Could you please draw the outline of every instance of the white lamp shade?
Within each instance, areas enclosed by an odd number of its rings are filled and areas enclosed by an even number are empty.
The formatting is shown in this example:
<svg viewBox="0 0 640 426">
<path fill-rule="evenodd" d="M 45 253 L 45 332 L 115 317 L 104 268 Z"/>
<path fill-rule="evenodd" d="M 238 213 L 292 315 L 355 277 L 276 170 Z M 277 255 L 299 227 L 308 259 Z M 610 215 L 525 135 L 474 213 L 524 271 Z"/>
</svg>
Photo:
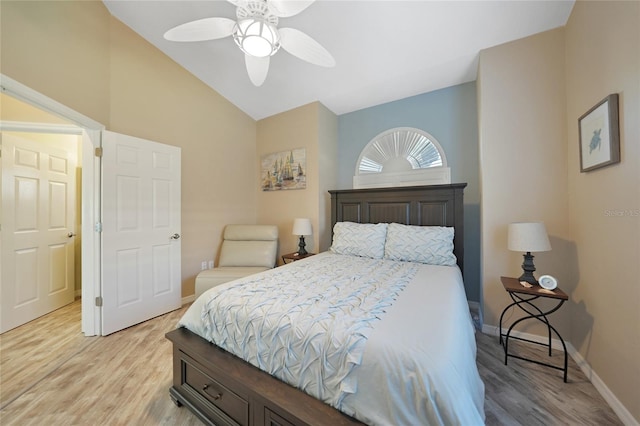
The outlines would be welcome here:
<svg viewBox="0 0 640 426">
<path fill-rule="evenodd" d="M 295 218 L 294 222 L 292 234 L 295 235 L 312 235 L 312 227 L 310 219 L 306 218 Z"/>
<path fill-rule="evenodd" d="M 508 227 L 508 249 L 512 251 L 527 252 L 538 252 L 551 250 L 551 246 L 548 237 L 544 223 L 538 222 L 531 223 L 511 223 Z"/>
</svg>

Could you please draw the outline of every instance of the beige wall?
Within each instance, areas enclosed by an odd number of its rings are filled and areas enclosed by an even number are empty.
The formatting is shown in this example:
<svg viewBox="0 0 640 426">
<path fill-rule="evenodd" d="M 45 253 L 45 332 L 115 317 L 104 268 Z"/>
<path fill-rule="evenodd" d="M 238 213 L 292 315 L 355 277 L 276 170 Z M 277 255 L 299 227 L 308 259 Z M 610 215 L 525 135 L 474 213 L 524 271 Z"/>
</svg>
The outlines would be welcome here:
<svg viewBox="0 0 640 426">
<path fill-rule="evenodd" d="M 231 223 L 256 223 L 255 184 L 258 176 L 254 166 L 256 159 L 256 122 L 152 46 L 119 21 L 111 18 L 110 69 L 110 130 L 182 147 L 182 258 L 183 296 L 193 294 L 195 277 L 200 270 L 202 261 L 216 259 L 224 226 Z"/>
<path fill-rule="evenodd" d="M 37 108 L 13 97 L 6 95 L 4 92 L 0 94 L 0 120 L 5 121 L 24 122 L 63 125 L 71 125 L 72 123 L 50 113 Z"/>
<path fill-rule="evenodd" d="M 591 379 L 608 393 L 616 411 L 627 422 L 640 421 L 640 400 L 637 395 L 640 377 L 640 151 L 640 2 L 577 1 L 566 27 L 486 50 L 481 53 L 478 82 L 482 199 L 482 255 L 485 322 L 496 327 L 497 317 L 509 301 L 498 280 L 500 274 L 519 275 L 521 257 L 506 250 L 506 223 L 517 220 L 542 220 L 547 224 L 553 251 L 535 255 L 538 273 L 550 273 L 558 278 L 560 287 L 569 294 L 569 302 L 551 318 L 563 335 L 587 362 L 595 374 Z M 619 93 L 620 100 L 621 163 L 587 173 L 580 173 L 578 142 L 578 117 L 610 93 Z M 524 331 L 543 334 L 539 326 Z"/>
<path fill-rule="evenodd" d="M 484 300 L 484 322 L 491 325 L 498 325 L 498 319 L 503 309 L 511 301 L 500 282 L 500 275 L 517 276 L 521 275 L 522 253 L 507 251 L 507 225 L 512 222 L 542 221 L 546 225 L 553 251 L 534 253 L 537 275 L 550 274 L 556 277 L 565 291 L 570 291 L 574 284 L 575 262 L 569 232 L 566 165 L 567 158 L 564 80 L 564 30 L 557 29 L 483 51 L 481 55 L 478 81 L 480 125 L 480 154 L 482 238 L 482 281 Z M 569 308 L 554 314 L 554 320 L 563 337 L 568 337 L 570 331 Z M 531 321 L 522 331 L 535 333 L 544 329 Z"/>
<path fill-rule="evenodd" d="M 280 254 L 297 251 L 298 237 L 292 234 L 293 219 L 297 217 L 311 218 L 314 235 L 305 238 L 308 252 L 319 252 L 321 245 L 326 249 L 326 201 L 325 191 L 335 183 L 335 161 L 331 162 L 337 149 L 337 117 L 318 102 L 315 102 L 259 121 L 257 128 L 257 145 L 258 157 L 256 168 L 260 168 L 259 159 L 265 155 L 297 148 L 306 148 L 306 170 L 307 187 L 301 190 L 261 191 L 257 179 L 254 186 L 258 192 L 257 213 L 257 223 L 279 225 Z"/>
<path fill-rule="evenodd" d="M 111 16 L 101 2 L 20 2 L 2 1 L 1 6 L 1 73 L 103 124 L 109 130 L 182 147 L 182 296 L 188 296 L 194 293 L 194 280 L 203 260 L 215 259 L 223 227 L 229 223 L 255 223 L 256 217 L 256 122 Z"/>
<path fill-rule="evenodd" d="M 599 2 L 577 1 L 566 28 L 566 63 L 568 182 L 569 211 L 572 237 L 577 248 L 577 269 L 572 294 L 572 344 L 639 423 L 640 421 L 640 149 L 640 2 Z M 578 146 L 578 118 L 610 93 L 619 93 L 621 156 L 621 163 L 586 173 L 581 173 Z"/>
<path fill-rule="evenodd" d="M 0 65 L 2 73 L 74 110 L 103 124 L 109 125 L 109 37 L 110 14 L 101 2 L 4 1 L 0 3 L 1 58 Z"/>
<path fill-rule="evenodd" d="M 331 243 L 331 200 L 329 190 L 337 189 L 337 178 L 338 174 L 337 169 L 338 120 L 336 115 L 325 107 L 319 104 L 318 115 L 319 126 L 318 147 L 319 191 L 317 195 L 319 204 L 319 220 L 318 227 L 319 251 L 327 251 Z"/>
</svg>

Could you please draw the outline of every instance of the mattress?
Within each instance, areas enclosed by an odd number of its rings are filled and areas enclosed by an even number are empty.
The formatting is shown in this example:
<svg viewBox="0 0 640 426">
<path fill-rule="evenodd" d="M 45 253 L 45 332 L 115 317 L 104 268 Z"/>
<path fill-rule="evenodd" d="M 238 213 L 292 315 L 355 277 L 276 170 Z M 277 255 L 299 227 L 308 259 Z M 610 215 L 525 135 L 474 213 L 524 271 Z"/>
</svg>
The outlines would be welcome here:
<svg viewBox="0 0 640 426">
<path fill-rule="evenodd" d="M 351 369 L 347 378 L 353 391 L 342 395 L 336 408 L 366 424 L 375 425 L 456 425 L 482 424 L 484 420 L 484 386 L 479 376 L 475 361 L 476 350 L 474 330 L 467 304 L 461 275 L 457 266 L 436 266 L 416 263 L 410 280 L 395 293 L 392 302 L 384 308 L 384 312 L 376 314 L 379 320 L 371 322 L 358 363 Z M 294 269 L 313 268 L 313 262 L 334 262 L 338 259 L 352 257 L 328 253 L 317 255 L 249 277 L 227 283 L 210 290 L 195 301 L 179 322 L 179 326 L 185 327 L 209 341 L 216 343 L 207 324 L 203 320 L 203 313 L 214 297 L 227 289 L 241 285 L 247 279 L 283 277 L 290 274 Z"/>
</svg>

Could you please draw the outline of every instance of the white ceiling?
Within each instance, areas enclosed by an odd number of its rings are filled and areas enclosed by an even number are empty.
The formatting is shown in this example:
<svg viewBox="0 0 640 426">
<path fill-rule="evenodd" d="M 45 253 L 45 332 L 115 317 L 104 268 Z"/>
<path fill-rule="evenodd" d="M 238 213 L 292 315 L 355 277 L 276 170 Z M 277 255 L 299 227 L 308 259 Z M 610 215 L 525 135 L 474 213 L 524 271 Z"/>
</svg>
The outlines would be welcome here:
<svg viewBox="0 0 640 426">
<path fill-rule="evenodd" d="M 235 6 L 225 0 L 207 1 L 103 0 L 111 14 L 253 118 L 257 120 L 318 100 L 337 115 L 474 80 L 476 76 L 479 52 L 483 49 L 565 25 L 575 1 L 555 0 L 482 1 L 318 0 L 301 13 L 293 17 L 280 19 L 279 27 L 292 27 L 307 33 L 331 52 L 338 64 L 333 68 L 324 68 L 309 64 L 280 49 L 273 57 L 265 83 L 260 87 L 253 86 L 246 73 L 243 54 L 231 38 L 191 43 L 170 42 L 163 39 L 164 32 L 177 25 L 197 19 L 218 16 L 235 19 Z"/>
</svg>

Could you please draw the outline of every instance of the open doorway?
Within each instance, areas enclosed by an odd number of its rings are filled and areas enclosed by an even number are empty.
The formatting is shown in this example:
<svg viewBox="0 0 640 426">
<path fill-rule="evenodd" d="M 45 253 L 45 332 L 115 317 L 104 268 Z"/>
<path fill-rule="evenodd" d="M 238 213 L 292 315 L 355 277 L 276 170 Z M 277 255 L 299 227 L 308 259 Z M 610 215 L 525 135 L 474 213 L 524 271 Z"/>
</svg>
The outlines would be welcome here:
<svg viewBox="0 0 640 426">
<path fill-rule="evenodd" d="M 100 138 L 103 125 L 0 73 L 0 87 L 4 96 L 1 123 L 3 128 L 7 127 L 13 130 L 20 130 L 20 126 L 30 127 L 20 123 L 45 123 L 67 133 L 79 133 L 81 140 L 82 187 L 80 193 L 82 198 L 81 225 L 78 232 L 81 236 L 81 269 L 79 269 L 82 285 L 81 291 L 82 299 L 82 318 L 81 331 L 86 336 L 100 335 L 101 310 L 95 300 L 101 294 L 100 265 L 100 234 L 94 231 L 100 219 L 100 158 L 95 156 L 95 150 L 101 146 Z M 30 115 L 25 114 L 23 110 L 17 109 L 10 116 L 5 105 L 13 100 L 19 100 L 22 106 L 30 107 Z"/>
<path fill-rule="evenodd" d="M 0 323 L 3 332 L 0 337 L 2 348 L 2 381 L 4 385 L 0 391 L 0 409 L 20 395 L 40 378 L 50 373 L 69 355 L 95 341 L 82 334 L 81 304 L 82 284 L 82 167 L 83 129 L 70 122 L 3 93 L 0 96 L 1 111 L 0 115 L 3 163 L 17 161 L 23 171 L 8 179 L 13 187 L 11 200 L 7 201 L 3 190 L 2 225 L 0 239 L 4 243 L 7 233 L 7 216 L 14 215 L 11 226 L 22 229 L 35 228 L 34 222 L 46 222 L 50 225 L 44 233 L 53 234 L 45 238 L 44 246 L 19 250 L 25 261 L 2 261 L 2 318 L 6 315 L 4 306 L 8 298 L 21 305 L 27 312 L 11 324 Z M 4 278 L 11 274 L 9 285 L 16 287 L 15 282 L 38 282 L 46 288 L 19 286 L 20 294 L 6 295 L 4 286 L 8 285 Z M 33 253 L 45 251 L 48 264 L 33 268 Z M 28 192 L 32 189 L 45 193 L 43 199 L 29 200 Z M 18 203 L 14 198 L 16 190 L 23 191 L 26 199 Z M 34 208 L 33 201 L 39 205 L 44 198 L 44 206 L 64 207 L 56 209 Z M 2 184 L 6 183 L 7 171 L 2 166 Z M 16 148 L 23 151 L 9 160 Z M 74 216 L 68 228 L 66 219 L 69 215 Z M 48 296 L 42 304 L 38 299 L 44 294 Z M 70 181 L 61 178 L 65 173 L 69 174 Z M 43 185 L 36 184 L 41 178 L 45 181 Z M 8 249 L 5 244 L 0 245 L 0 250 Z M 26 237 L 33 232 L 22 232 Z M 44 173 L 35 169 L 47 169 Z M 56 176 L 50 179 L 48 173 Z"/>
<path fill-rule="evenodd" d="M 2 223 L 0 251 L 3 267 L 1 271 L 0 291 L 2 295 L 0 303 L 0 333 L 16 328 L 71 303 L 81 295 L 81 232 L 81 177 L 80 168 L 81 131 L 66 126 L 62 127 L 45 123 L 32 123 L 25 121 L 8 121 L 3 119 L 0 140 L 3 152 L 1 160 L 2 204 Z M 12 115 L 16 108 L 23 112 L 20 117 L 29 117 L 27 106 L 2 94 L 3 116 Z"/>
</svg>

